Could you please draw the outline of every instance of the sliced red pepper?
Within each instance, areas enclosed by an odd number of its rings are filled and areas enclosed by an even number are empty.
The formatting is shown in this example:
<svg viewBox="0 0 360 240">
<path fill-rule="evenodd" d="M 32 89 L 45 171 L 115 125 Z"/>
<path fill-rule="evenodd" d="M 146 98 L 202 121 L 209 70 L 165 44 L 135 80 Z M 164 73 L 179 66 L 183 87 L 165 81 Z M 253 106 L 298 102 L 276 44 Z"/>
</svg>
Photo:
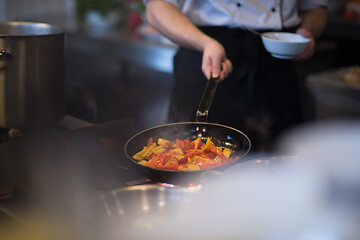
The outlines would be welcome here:
<svg viewBox="0 0 360 240">
<path fill-rule="evenodd" d="M 157 162 L 158 162 L 163 165 L 165 165 L 170 159 L 173 154 L 173 152 L 166 152 L 168 153 L 158 154 L 157 157 Z"/>
<path fill-rule="evenodd" d="M 204 157 L 211 159 L 213 159 L 218 155 L 216 153 L 212 152 L 206 152 L 204 155 Z"/>
<path fill-rule="evenodd" d="M 199 158 L 195 160 L 195 162 L 200 168 L 201 169 L 208 169 L 212 167 L 210 164 L 205 162 Z"/>
<path fill-rule="evenodd" d="M 186 155 L 182 158 L 177 160 L 177 163 L 180 164 L 186 164 L 188 161 L 188 156 Z"/>
<path fill-rule="evenodd" d="M 176 139 L 176 147 L 182 149 L 184 151 L 186 151 L 186 146 L 185 142 L 178 139 Z"/>
<path fill-rule="evenodd" d="M 187 150 L 186 152 L 188 156 L 189 157 L 191 158 L 197 155 L 198 156 L 202 155 L 204 152 L 203 150 L 195 149 L 193 150 Z"/>
<path fill-rule="evenodd" d="M 217 149 L 215 145 L 212 145 L 210 149 L 210 150 L 218 155 L 221 159 L 225 160 L 229 159 L 218 149 Z"/>
<path fill-rule="evenodd" d="M 174 166 L 178 167 L 179 166 L 178 161 L 175 157 L 172 161 L 171 159 L 170 166 Z"/>
<path fill-rule="evenodd" d="M 166 142 L 165 146 L 163 147 L 167 149 L 168 149 L 172 148 L 173 144 L 172 146 L 172 142 Z"/>
<path fill-rule="evenodd" d="M 196 139 L 192 142 L 194 143 L 194 148 L 196 149 L 200 149 L 203 144 L 203 143 L 200 137 Z"/>
<path fill-rule="evenodd" d="M 233 162 L 239 159 L 238 155 L 237 157 L 233 158 L 229 158 L 226 160 L 225 161 L 226 164 L 229 163 Z"/>
<path fill-rule="evenodd" d="M 186 150 L 194 149 L 195 148 L 195 144 L 191 141 L 187 139 L 185 139 L 184 142 L 185 142 Z"/>
<path fill-rule="evenodd" d="M 169 165 L 165 166 L 161 165 L 157 165 L 156 167 L 157 169 L 172 170 L 178 170 L 178 166 L 173 166 Z"/>
<path fill-rule="evenodd" d="M 152 157 L 146 164 L 146 166 L 150 167 L 155 168 L 157 160 L 157 156 L 156 155 Z"/>
<path fill-rule="evenodd" d="M 211 160 L 207 163 L 210 163 L 208 164 L 214 167 L 215 167 L 219 164 L 220 164 L 222 163 L 215 160 Z"/>
<path fill-rule="evenodd" d="M 148 141 L 147 147 L 150 147 L 153 143 L 153 139 L 151 136 Z"/>
</svg>

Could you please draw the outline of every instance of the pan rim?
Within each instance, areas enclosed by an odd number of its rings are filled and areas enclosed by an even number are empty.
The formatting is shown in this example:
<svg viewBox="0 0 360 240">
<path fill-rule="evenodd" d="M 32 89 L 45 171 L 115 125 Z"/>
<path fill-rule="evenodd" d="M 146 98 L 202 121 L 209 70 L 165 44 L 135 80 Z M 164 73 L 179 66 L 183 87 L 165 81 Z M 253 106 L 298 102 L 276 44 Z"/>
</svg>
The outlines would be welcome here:
<svg viewBox="0 0 360 240">
<path fill-rule="evenodd" d="M 188 125 L 192 124 L 203 125 L 209 125 L 216 126 L 229 129 L 236 132 L 240 133 L 246 140 L 248 144 L 248 148 L 244 151 L 243 155 L 240 159 L 247 155 L 251 149 L 251 142 L 247 135 L 241 131 L 235 128 L 225 125 L 216 123 L 204 122 L 176 122 L 174 123 L 169 123 L 152 127 L 141 131 L 132 136 L 125 144 L 124 149 L 125 156 L 131 161 L 139 166 L 149 169 L 161 172 L 172 173 L 197 173 L 202 172 L 207 170 L 220 169 L 224 167 L 229 166 L 236 162 L 238 162 L 237 161 L 218 167 L 209 169 L 205 169 L 186 171 L 180 171 L 163 169 L 159 169 L 153 168 L 143 165 L 140 164 L 130 156 L 129 156 L 127 151 L 126 150 L 129 143 L 133 139 L 143 133 L 159 128 L 168 126 L 181 125 Z"/>
<path fill-rule="evenodd" d="M 129 186 L 123 187 L 110 190 L 101 192 L 101 194 L 106 195 L 116 195 L 120 194 L 124 192 L 143 191 L 153 190 L 168 191 L 175 191 L 194 192 L 198 192 L 198 190 L 193 190 L 186 187 L 178 186 L 179 185 L 173 186 L 167 186 L 155 184 L 141 184 L 143 185 L 139 185 Z"/>
</svg>

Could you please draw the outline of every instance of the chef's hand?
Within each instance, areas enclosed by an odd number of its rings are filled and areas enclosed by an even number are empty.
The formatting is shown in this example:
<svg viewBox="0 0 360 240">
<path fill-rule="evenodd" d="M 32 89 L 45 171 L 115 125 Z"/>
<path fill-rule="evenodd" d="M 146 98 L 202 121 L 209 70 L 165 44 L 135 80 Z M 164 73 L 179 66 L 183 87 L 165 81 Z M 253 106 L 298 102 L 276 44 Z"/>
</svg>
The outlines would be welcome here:
<svg viewBox="0 0 360 240">
<path fill-rule="evenodd" d="M 206 44 L 205 45 L 203 51 L 202 66 L 202 70 L 205 75 L 209 80 L 211 76 L 215 78 L 220 76 L 220 81 L 224 80 L 231 72 L 232 70 L 232 65 L 231 60 L 227 59 L 224 47 L 218 42 L 212 39 Z"/>
<path fill-rule="evenodd" d="M 306 38 L 309 38 L 310 40 L 310 42 L 307 48 L 302 54 L 299 55 L 294 59 L 301 62 L 306 60 L 310 58 L 311 58 L 314 53 L 315 42 L 314 38 L 312 34 L 308 29 L 304 28 L 299 28 L 296 32 L 296 33 L 301 35 Z"/>
</svg>

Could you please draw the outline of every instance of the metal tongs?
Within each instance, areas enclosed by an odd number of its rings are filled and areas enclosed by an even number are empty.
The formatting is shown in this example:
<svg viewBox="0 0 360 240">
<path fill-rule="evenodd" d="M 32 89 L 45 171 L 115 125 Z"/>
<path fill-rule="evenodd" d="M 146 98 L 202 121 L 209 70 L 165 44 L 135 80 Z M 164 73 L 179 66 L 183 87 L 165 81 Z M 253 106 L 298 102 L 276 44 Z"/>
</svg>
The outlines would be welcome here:
<svg viewBox="0 0 360 240">
<path fill-rule="evenodd" d="M 214 78 L 211 76 L 207 83 L 207 84 L 204 91 L 199 105 L 196 114 L 196 122 L 207 122 L 208 117 L 208 113 L 218 84 L 221 76 Z"/>
</svg>

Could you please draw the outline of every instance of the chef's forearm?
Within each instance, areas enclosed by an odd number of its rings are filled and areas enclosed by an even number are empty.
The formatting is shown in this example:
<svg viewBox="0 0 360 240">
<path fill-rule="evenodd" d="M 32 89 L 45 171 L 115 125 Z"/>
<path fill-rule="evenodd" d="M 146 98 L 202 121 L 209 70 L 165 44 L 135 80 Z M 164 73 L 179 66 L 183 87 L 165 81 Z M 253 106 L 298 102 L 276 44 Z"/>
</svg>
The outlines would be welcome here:
<svg viewBox="0 0 360 240">
<path fill-rule="evenodd" d="M 326 25 L 327 19 L 327 9 L 324 7 L 320 7 L 308 11 L 302 12 L 301 15 L 303 20 L 301 24 L 300 28 L 305 28 L 309 30 L 312 34 L 314 38 L 314 39 L 318 39 L 320 37 L 324 30 Z"/>
<path fill-rule="evenodd" d="M 153 0 L 148 2 L 146 10 L 146 15 L 148 23 L 151 25 L 168 38 L 177 44 L 182 45 L 180 46 L 191 48 L 199 51 L 203 51 L 205 45 L 214 40 L 209 37 L 199 30 L 180 10 L 170 3 L 163 1 Z"/>
</svg>

